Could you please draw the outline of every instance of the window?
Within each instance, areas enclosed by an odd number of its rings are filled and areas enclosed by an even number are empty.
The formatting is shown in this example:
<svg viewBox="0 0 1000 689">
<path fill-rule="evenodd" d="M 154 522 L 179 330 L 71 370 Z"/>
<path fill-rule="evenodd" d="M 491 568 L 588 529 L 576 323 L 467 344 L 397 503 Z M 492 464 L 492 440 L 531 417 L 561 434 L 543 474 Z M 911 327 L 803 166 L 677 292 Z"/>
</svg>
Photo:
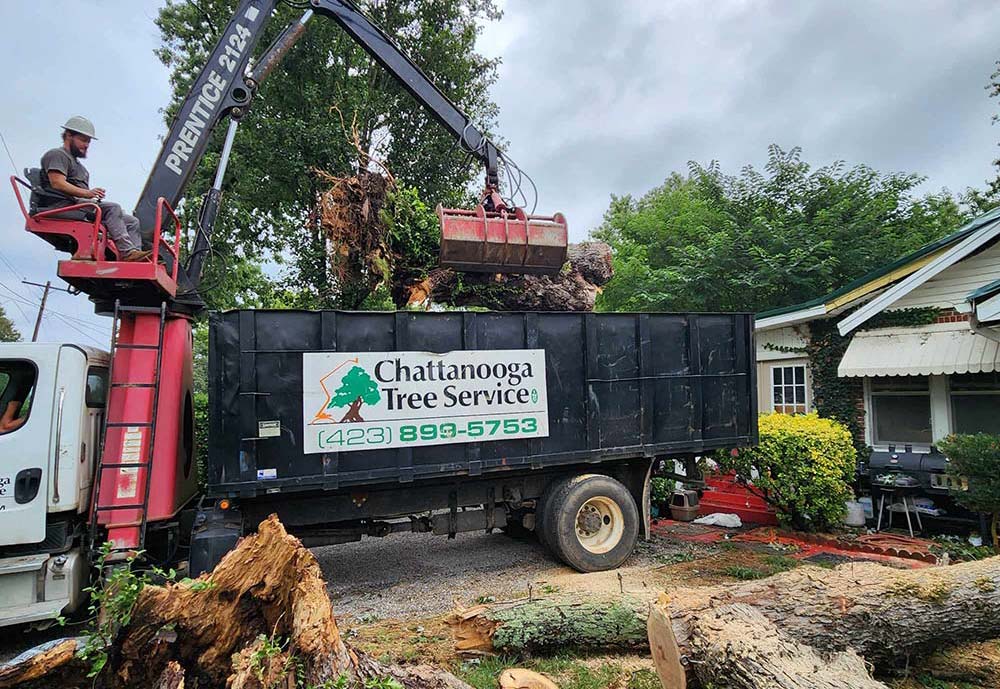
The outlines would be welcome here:
<svg viewBox="0 0 1000 689">
<path fill-rule="evenodd" d="M 37 374 L 35 367 L 32 363 L 25 361 L 0 361 L 0 435 L 12 432 L 23 426 L 29 417 Z"/>
<path fill-rule="evenodd" d="M 1000 373 L 961 374 L 951 376 L 950 380 L 953 429 L 955 433 L 976 433 L 980 432 L 1000 434 L 1000 394 Z"/>
<path fill-rule="evenodd" d="M 88 407 L 93 408 L 104 408 L 106 404 L 108 380 L 108 369 L 105 367 L 95 367 L 88 368 L 87 376 L 85 401 Z"/>
<path fill-rule="evenodd" d="M 873 378 L 871 382 L 871 402 L 873 421 L 873 440 L 875 444 L 903 444 L 930 445 L 932 440 L 929 380 L 926 376 L 906 376 L 898 377 Z"/>
<path fill-rule="evenodd" d="M 806 397 L 805 365 L 794 365 L 792 366 L 776 366 L 772 367 L 771 391 L 772 411 L 789 414 L 803 414 L 808 412 Z"/>
</svg>

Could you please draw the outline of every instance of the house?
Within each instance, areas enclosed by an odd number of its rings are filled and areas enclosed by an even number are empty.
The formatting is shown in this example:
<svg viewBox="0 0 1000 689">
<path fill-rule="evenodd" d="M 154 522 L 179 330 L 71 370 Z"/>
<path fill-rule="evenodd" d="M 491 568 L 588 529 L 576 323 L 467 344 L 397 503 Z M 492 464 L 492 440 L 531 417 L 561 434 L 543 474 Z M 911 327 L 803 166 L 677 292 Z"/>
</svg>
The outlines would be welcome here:
<svg viewBox="0 0 1000 689">
<path fill-rule="evenodd" d="M 825 343 L 835 342 L 842 353 L 836 371 L 858 412 L 860 440 L 878 452 L 932 453 L 935 442 L 952 432 L 1000 432 L 1000 207 L 980 217 L 955 232 L 822 297 L 801 304 L 758 314 L 756 324 L 759 409 L 797 413 L 813 411 L 820 372 L 811 364 L 810 351 L 816 352 L 821 332 Z"/>
</svg>

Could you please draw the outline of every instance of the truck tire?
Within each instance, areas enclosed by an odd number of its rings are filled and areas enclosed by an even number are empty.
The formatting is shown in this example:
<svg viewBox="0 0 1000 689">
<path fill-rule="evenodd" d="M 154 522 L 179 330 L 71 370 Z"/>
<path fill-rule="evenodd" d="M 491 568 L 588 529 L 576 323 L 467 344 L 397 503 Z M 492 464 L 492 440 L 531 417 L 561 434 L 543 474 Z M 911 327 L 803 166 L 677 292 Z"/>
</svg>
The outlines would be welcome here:
<svg viewBox="0 0 1000 689">
<path fill-rule="evenodd" d="M 570 481 L 574 477 L 570 476 L 552 480 L 547 484 L 536 502 L 535 515 L 535 526 L 534 530 L 539 542 L 559 559 L 563 558 L 554 549 L 548 538 L 550 527 L 546 525 L 546 518 L 553 512 L 549 507 L 553 496 L 558 490 Z"/>
<path fill-rule="evenodd" d="M 546 504 L 542 528 L 547 546 L 568 565 L 581 572 L 601 571 L 617 568 L 633 552 L 639 533 L 639 514 L 633 497 L 623 484 L 608 476 L 593 474 L 582 474 L 560 482 L 553 490 Z"/>
</svg>

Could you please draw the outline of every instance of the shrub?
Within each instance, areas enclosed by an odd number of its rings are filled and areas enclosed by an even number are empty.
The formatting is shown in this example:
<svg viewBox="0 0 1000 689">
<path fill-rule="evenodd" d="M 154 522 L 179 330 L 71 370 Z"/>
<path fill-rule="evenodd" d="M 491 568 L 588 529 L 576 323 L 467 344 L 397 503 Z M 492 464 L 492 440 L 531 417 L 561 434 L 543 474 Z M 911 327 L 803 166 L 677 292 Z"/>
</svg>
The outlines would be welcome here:
<svg viewBox="0 0 1000 689">
<path fill-rule="evenodd" d="M 745 481 L 754 483 L 751 489 L 776 508 L 780 523 L 802 530 L 825 530 L 840 522 L 846 511 L 845 503 L 852 497 L 850 486 L 855 470 L 855 452 L 849 430 L 839 422 L 812 414 L 794 416 L 776 413 L 759 416 L 759 443 L 756 447 L 717 453 L 715 458 L 723 472 L 733 471 Z"/>
<path fill-rule="evenodd" d="M 969 435 L 953 434 L 939 442 L 938 447 L 950 461 L 950 472 L 954 477 L 967 479 L 969 490 L 956 490 L 952 492 L 953 497 L 962 505 L 971 510 L 993 514 L 992 529 L 993 548 L 1000 549 L 998 538 L 998 521 L 1000 521 L 1000 436 L 983 433 Z"/>
<path fill-rule="evenodd" d="M 662 477 L 653 477 L 650 481 L 650 500 L 653 505 L 662 505 L 669 506 L 676 483 L 674 479 L 670 479 Z"/>
</svg>

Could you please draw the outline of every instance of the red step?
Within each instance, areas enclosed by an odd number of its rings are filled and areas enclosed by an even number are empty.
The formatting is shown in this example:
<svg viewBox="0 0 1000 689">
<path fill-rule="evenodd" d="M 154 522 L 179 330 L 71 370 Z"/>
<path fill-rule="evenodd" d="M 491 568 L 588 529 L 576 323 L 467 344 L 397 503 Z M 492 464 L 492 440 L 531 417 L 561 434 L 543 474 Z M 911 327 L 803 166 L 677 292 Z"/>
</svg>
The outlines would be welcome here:
<svg viewBox="0 0 1000 689">
<path fill-rule="evenodd" d="M 732 475 L 713 475 L 705 478 L 706 487 L 699 501 L 699 516 L 720 512 L 737 514 L 741 520 L 747 523 L 770 525 L 778 525 L 775 509 L 765 501 L 742 484 L 738 483 Z"/>
</svg>

